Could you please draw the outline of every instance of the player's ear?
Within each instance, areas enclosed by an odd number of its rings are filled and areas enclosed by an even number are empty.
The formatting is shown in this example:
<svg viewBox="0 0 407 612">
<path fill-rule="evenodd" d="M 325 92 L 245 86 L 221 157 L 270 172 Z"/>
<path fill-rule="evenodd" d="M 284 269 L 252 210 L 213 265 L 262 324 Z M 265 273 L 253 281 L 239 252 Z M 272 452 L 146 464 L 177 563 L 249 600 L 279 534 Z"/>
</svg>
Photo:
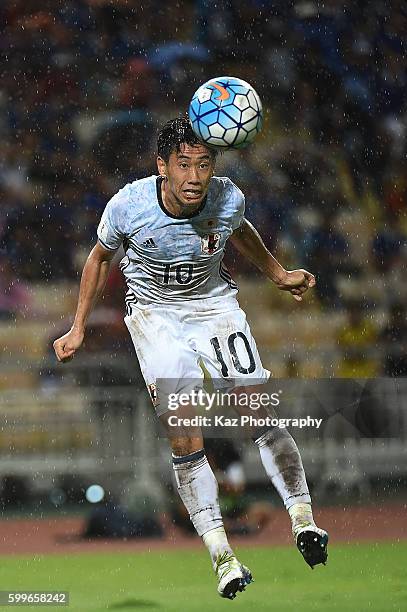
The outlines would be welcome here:
<svg viewBox="0 0 407 612">
<path fill-rule="evenodd" d="M 166 177 L 166 163 L 164 159 L 159 156 L 157 158 L 157 166 L 160 176 Z"/>
<path fill-rule="evenodd" d="M 212 171 L 211 173 L 213 177 L 215 175 L 216 165 L 216 161 L 217 161 L 216 157 L 213 157 L 212 160 Z"/>
</svg>

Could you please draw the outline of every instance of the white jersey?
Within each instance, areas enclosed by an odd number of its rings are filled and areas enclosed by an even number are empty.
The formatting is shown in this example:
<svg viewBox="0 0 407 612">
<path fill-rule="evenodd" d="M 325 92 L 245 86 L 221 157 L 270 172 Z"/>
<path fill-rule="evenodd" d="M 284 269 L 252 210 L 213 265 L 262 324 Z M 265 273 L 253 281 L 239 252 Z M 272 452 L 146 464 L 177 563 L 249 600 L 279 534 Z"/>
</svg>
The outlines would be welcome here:
<svg viewBox="0 0 407 612">
<path fill-rule="evenodd" d="M 126 185 L 107 203 L 97 231 L 99 241 L 106 249 L 117 250 L 122 244 L 126 254 L 120 264 L 129 289 L 126 299 L 128 307 L 137 301 L 146 304 L 179 303 L 183 301 L 234 297 L 237 292 L 237 286 L 222 262 L 226 241 L 235 229 L 239 227 L 243 220 L 245 204 L 242 192 L 230 179 L 223 177 L 212 177 L 207 195 L 198 210 L 187 218 L 176 217 L 166 210 L 162 202 L 161 191 L 162 178 L 154 175 Z"/>
</svg>

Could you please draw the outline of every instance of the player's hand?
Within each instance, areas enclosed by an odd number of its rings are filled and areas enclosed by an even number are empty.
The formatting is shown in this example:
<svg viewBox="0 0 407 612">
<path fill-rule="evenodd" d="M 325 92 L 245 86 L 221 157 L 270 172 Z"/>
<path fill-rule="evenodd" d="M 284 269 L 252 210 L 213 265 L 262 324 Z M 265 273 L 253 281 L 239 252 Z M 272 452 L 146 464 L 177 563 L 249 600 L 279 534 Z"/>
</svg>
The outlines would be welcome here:
<svg viewBox="0 0 407 612">
<path fill-rule="evenodd" d="M 75 329 L 71 329 L 71 330 L 59 338 L 54 341 L 53 346 L 56 356 L 58 361 L 63 363 L 72 360 L 76 351 L 82 344 L 84 337 L 84 332 L 79 331 Z"/>
<path fill-rule="evenodd" d="M 302 295 L 310 288 L 314 287 L 316 283 L 314 275 L 303 269 L 298 269 L 300 270 L 287 271 L 284 278 L 276 283 L 279 289 L 285 291 L 289 291 L 295 300 L 302 301 Z"/>
</svg>

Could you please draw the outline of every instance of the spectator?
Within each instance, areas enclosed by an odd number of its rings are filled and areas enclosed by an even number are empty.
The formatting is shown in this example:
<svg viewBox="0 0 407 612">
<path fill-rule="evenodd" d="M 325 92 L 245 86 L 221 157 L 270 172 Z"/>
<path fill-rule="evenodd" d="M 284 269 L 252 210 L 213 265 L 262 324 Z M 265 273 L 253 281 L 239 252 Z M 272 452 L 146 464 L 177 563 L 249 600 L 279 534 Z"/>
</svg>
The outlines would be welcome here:
<svg viewBox="0 0 407 612">
<path fill-rule="evenodd" d="M 334 215 L 331 211 L 327 210 L 323 216 L 321 225 L 312 232 L 308 248 L 309 265 L 310 269 L 318 270 L 318 281 L 316 286 L 316 290 L 322 304 L 329 306 L 340 306 L 341 299 L 336 282 L 339 273 L 345 271 L 348 263 L 348 245 L 344 236 L 335 228 L 334 219 Z M 329 257 L 325 256 L 329 252 Z"/>
<path fill-rule="evenodd" d="M 406 237 L 400 228 L 399 219 L 395 214 L 390 213 L 375 237 L 373 241 L 372 248 L 374 257 L 374 261 L 377 271 L 386 274 L 394 265 L 402 250 L 406 243 Z"/>
<path fill-rule="evenodd" d="M 26 317 L 30 310 L 30 295 L 29 290 L 15 275 L 10 262 L 5 255 L 0 255 L 0 320 L 14 319 L 18 317 Z"/>
<path fill-rule="evenodd" d="M 381 338 L 384 350 L 383 369 L 384 376 L 396 377 L 407 376 L 407 316 L 405 304 L 393 303 L 390 309 L 390 314 L 388 322 L 381 334 Z"/>
<path fill-rule="evenodd" d="M 341 358 L 337 375 L 342 378 L 371 378 L 376 376 L 378 372 L 378 362 L 371 353 L 371 349 L 375 347 L 377 342 L 378 336 L 376 328 L 370 319 L 368 319 L 364 312 L 363 304 L 359 302 L 353 302 L 348 305 L 347 314 L 347 320 L 343 327 L 339 332 L 337 338 L 337 342 L 338 346 L 341 351 Z"/>
</svg>

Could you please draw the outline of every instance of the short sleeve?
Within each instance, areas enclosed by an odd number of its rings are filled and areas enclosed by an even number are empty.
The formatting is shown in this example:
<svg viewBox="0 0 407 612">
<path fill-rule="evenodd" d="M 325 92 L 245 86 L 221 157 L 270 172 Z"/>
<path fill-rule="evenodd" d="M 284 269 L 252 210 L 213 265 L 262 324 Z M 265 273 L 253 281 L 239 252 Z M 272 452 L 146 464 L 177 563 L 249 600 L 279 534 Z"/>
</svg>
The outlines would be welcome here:
<svg viewBox="0 0 407 612">
<path fill-rule="evenodd" d="M 235 186 L 235 200 L 236 198 L 235 207 L 235 213 L 232 219 L 232 227 L 233 231 L 239 228 L 243 222 L 245 211 L 245 199 L 244 195 L 240 189 Z"/>
<path fill-rule="evenodd" d="M 126 188 L 124 188 L 113 196 L 106 206 L 97 229 L 97 234 L 99 241 L 106 249 L 113 250 L 117 250 L 121 245 L 126 235 L 124 229 L 125 213 L 128 202 L 128 194 Z"/>
</svg>

